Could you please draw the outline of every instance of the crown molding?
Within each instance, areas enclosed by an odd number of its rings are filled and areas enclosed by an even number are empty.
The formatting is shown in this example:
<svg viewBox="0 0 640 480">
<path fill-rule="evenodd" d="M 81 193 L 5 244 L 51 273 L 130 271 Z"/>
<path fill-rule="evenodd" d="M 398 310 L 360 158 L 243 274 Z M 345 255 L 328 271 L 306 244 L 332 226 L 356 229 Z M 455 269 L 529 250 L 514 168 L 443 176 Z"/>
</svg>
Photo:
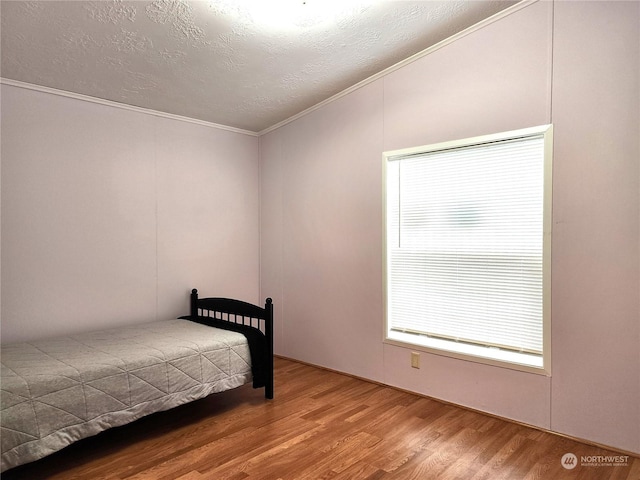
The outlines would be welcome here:
<svg viewBox="0 0 640 480">
<path fill-rule="evenodd" d="M 449 37 L 434 45 L 411 56 L 365 79 L 321 102 L 301 112 L 258 132 L 251 131 L 191 118 L 158 111 L 75 93 L 0 77 L 0 83 L 13 86 L 99 104 L 146 114 L 195 124 L 246 135 L 259 137 L 288 124 L 310 113 L 394 72 L 458 40 L 541 0 L 523 0 L 471 26 L 460 32 Z"/>
<path fill-rule="evenodd" d="M 523 0 L 445 39 L 440 42 L 405 59 L 385 69 L 317 104 L 272 126 L 258 132 L 259 137 L 264 135 L 310 113 L 363 87 L 396 71 L 460 39 L 485 27 L 520 10 L 540 1 L 541 0 Z"/>
<path fill-rule="evenodd" d="M 131 111 L 144 114 L 185 122 L 232 132 L 257 137 L 259 134 L 255 132 L 196 119 L 154 110 L 125 104 L 113 101 L 90 96 L 57 89 L 15 80 L 0 77 L 0 84 L 3 84 L 16 87 L 65 97 L 97 104 Z"/>
</svg>

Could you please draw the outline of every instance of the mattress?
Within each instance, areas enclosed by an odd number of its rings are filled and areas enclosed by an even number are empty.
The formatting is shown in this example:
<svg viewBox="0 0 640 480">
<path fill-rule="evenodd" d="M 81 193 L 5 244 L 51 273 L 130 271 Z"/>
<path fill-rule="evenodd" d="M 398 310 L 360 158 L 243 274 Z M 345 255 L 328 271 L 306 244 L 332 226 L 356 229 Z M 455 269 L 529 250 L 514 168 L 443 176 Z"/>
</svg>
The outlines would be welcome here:
<svg viewBox="0 0 640 480">
<path fill-rule="evenodd" d="M 252 380 L 251 359 L 247 339 L 243 334 L 177 319 L 38 341 L 2 346 L 1 385 L 1 471 L 44 457 L 78 440 L 130 422 L 148 414 L 168 409 L 208 395 L 240 386 Z"/>
</svg>

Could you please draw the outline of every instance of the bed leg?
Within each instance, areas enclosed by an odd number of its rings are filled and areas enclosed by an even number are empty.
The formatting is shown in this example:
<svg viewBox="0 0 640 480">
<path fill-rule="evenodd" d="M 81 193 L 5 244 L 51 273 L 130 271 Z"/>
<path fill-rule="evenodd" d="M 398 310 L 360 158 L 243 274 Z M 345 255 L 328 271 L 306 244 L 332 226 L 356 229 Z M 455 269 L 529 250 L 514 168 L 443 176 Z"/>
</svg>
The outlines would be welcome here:
<svg viewBox="0 0 640 480">
<path fill-rule="evenodd" d="M 265 324 L 265 334 L 267 341 L 267 368 L 268 372 L 265 387 L 265 398 L 270 399 L 274 399 L 274 344 L 273 305 L 271 297 L 266 299 L 265 309 L 267 313 L 266 317 L 267 317 Z"/>
</svg>

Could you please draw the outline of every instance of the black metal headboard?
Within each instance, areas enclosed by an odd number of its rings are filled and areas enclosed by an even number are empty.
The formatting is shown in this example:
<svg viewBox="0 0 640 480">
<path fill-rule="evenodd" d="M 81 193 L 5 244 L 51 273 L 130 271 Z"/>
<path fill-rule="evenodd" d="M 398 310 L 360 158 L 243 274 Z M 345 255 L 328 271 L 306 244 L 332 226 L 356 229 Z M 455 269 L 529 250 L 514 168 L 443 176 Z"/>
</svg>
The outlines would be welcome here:
<svg viewBox="0 0 640 480">
<path fill-rule="evenodd" d="M 264 368 L 267 373 L 265 381 L 265 398 L 273 399 L 273 304 L 271 298 L 267 298 L 264 308 L 244 301 L 234 299 L 214 297 L 206 298 L 199 298 L 197 289 L 192 289 L 190 300 L 190 317 L 204 319 L 208 318 L 225 321 L 231 324 L 240 325 L 258 330 L 264 334 L 266 342 L 266 355 Z"/>
</svg>

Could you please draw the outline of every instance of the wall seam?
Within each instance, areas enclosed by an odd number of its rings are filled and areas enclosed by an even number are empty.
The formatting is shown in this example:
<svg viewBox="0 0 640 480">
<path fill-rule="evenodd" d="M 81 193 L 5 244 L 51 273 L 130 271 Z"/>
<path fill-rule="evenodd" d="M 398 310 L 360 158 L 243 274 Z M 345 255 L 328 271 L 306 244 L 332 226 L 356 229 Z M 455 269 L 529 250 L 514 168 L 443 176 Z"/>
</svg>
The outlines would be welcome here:
<svg viewBox="0 0 640 480">
<path fill-rule="evenodd" d="M 550 47 L 549 56 L 550 68 L 548 85 L 549 91 L 549 115 L 548 120 L 551 125 L 553 124 L 553 89 L 554 67 L 555 31 L 555 0 L 551 4 L 550 25 Z M 553 347 L 553 267 L 551 270 L 551 327 L 550 343 L 549 348 L 551 352 L 551 374 L 549 377 L 549 404 L 548 423 L 549 429 L 553 431 Z M 551 203 L 551 259 L 551 265 L 553 265 L 553 170 L 555 163 L 553 161 L 551 176 L 552 180 Z M 554 156 L 554 145 L 552 145 L 552 159 Z"/>
<path fill-rule="evenodd" d="M 262 185 L 263 176 L 262 159 L 262 141 L 261 137 L 258 137 L 258 189 L 258 292 L 259 300 L 258 305 L 260 305 L 260 301 L 264 300 L 263 284 L 262 279 L 262 242 L 263 238 L 262 231 L 263 204 L 262 199 L 263 190 Z"/>
<path fill-rule="evenodd" d="M 155 314 L 156 320 L 159 320 L 159 261 L 159 193 L 158 160 L 158 152 L 157 148 L 158 132 L 157 127 L 153 129 L 154 145 L 153 159 L 154 171 L 154 192 L 155 200 L 154 198 L 155 218 L 155 294 L 156 310 Z"/>
</svg>

